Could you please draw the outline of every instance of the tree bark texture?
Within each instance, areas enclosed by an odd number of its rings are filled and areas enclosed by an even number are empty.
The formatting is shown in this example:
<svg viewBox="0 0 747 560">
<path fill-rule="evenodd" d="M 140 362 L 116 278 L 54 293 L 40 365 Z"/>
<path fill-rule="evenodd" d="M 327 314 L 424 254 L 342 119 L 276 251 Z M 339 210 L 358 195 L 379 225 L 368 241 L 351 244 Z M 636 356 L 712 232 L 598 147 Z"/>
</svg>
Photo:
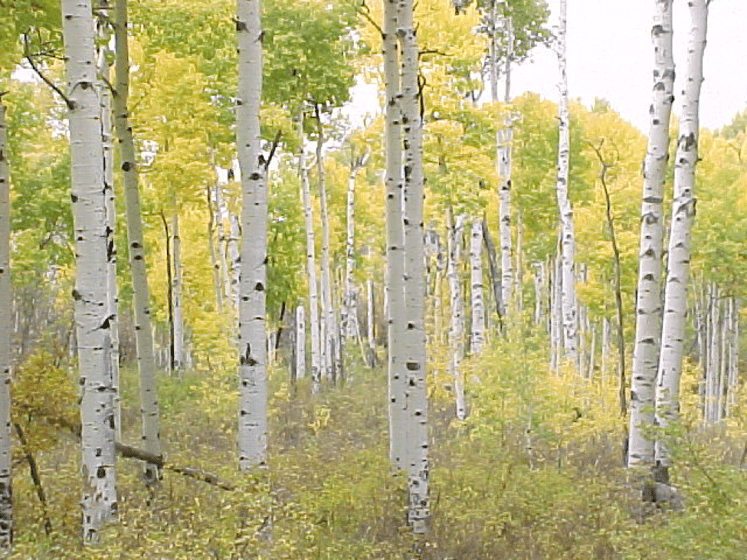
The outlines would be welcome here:
<svg viewBox="0 0 747 560">
<path fill-rule="evenodd" d="M 419 52 L 413 18 L 414 4 L 412 0 L 400 0 L 400 7 L 397 34 L 402 55 L 401 73 L 404 204 L 403 220 L 405 247 L 405 266 L 404 289 L 406 320 L 404 335 L 405 370 L 407 374 L 405 396 L 408 427 L 408 461 L 407 470 L 409 499 L 408 520 L 415 534 L 425 534 L 430 516 L 429 479 L 429 445 L 427 429 L 426 346 L 424 323 L 424 296 L 425 292 L 424 257 L 423 190 L 421 90 L 419 80 Z"/>
<path fill-rule="evenodd" d="M 654 61 L 651 115 L 647 153 L 644 162 L 644 178 L 641 213 L 639 263 L 637 289 L 635 334 L 631 376 L 628 466 L 650 468 L 654 462 L 654 442 L 648 433 L 654 422 L 655 386 L 660 347 L 661 325 L 661 281 L 663 238 L 663 217 L 662 212 L 663 188 L 669 153 L 669 130 L 674 84 L 674 63 L 672 51 L 672 0 L 655 0 L 655 9 L 651 36 L 654 48 Z"/>
<path fill-rule="evenodd" d="M 82 503 L 84 543 L 96 542 L 103 524 L 114 517 L 116 512 L 116 474 L 113 460 L 114 434 L 113 396 L 111 382 L 110 341 L 111 337 L 109 319 L 107 315 L 107 283 L 100 281 L 106 278 L 108 247 L 111 233 L 107 228 L 103 167 L 103 149 L 99 93 L 96 83 L 95 31 L 91 4 L 85 0 L 63 0 L 62 7 L 69 113 L 72 201 L 74 227 L 76 276 L 74 289 L 76 334 L 78 349 L 82 451 L 83 491 Z"/>
<path fill-rule="evenodd" d="M 239 305 L 239 413 L 238 439 L 239 467 L 242 471 L 266 463 L 267 443 L 267 421 L 266 408 L 267 398 L 266 371 L 265 314 L 267 230 L 267 181 L 265 165 L 261 162 L 260 107 L 262 87 L 262 47 L 261 8 L 259 0 L 237 0 L 238 68 L 237 113 L 237 150 L 240 169 L 242 198 Z"/>
<path fill-rule="evenodd" d="M 569 163 L 569 125 L 568 92 L 566 68 L 566 52 L 567 0 L 560 0 L 560 18 L 557 37 L 557 50 L 560 74 L 559 90 L 560 94 L 558 109 L 559 134 L 556 191 L 561 230 L 560 256 L 561 266 L 561 275 L 558 279 L 561 291 L 561 299 L 564 355 L 568 362 L 576 365 L 578 360 L 578 316 L 575 286 L 575 240 L 572 208 L 568 195 Z"/>
<path fill-rule="evenodd" d="M 703 57 L 706 40 L 708 9 L 708 0 L 691 0 L 688 4 L 691 19 L 686 72 L 682 95 L 682 104 L 674 170 L 674 190 L 669 242 L 660 356 L 657 377 L 656 404 L 656 421 L 660 427 L 665 428 L 672 422 L 677 420 L 679 413 L 679 393 L 683 354 L 686 302 L 690 256 L 690 237 L 695 208 L 693 192 L 695 185 L 695 167 L 698 159 L 699 109 L 700 90 L 703 79 Z M 665 469 L 671 466 L 671 457 L 665 443 L 659 439 L 655 446 L 655 465 Z"/>
<path fill-rule="evenodd" d="M 405 468 L 407 464 L 406 456 L 407 446 L 405 389 L 406 377 L 404 350 L 405 312 L 404 297 L 405 256 L 403 223 L 401 218 L 403 213 L 402 140 L 402 123 L 399 67 L 400 53 L 397 39 L 400 11 L 399 0 L 384 0 L 383 51 L 385 86 L 385 142 L 386 158 L 385 187 L 387 271 L 386 276 L 386 304 L 388 356 L 387 360 L 389 407 L 390 460 L 393 468 Z"/>
<path fill-rule="evenodd" d="M 123 174 L 124 194 L 129 260 L 132 279 L 136 344 L 140 386 L 142 441 L 144 449 L 155 456 L 160 454 L 160 422 L 155 372 L 156 368 L 150 317 L 149 294 L 143 237 L 136 157 L 132 129 L 129 122 L 128 104 L 129 90 L 129 49 L 127 31 L 127 0 L 117 0 L 115 10 L 116 68 L 116 88 L 114 96 L 115 125 L 120 147 L 120 164 Z M 158 466 L 145 464 L 145 478 L 147 484 L 154 484 L 161 478 Z"/>
<path fill-rule="evenodd" d="M 0 94 L 0 309 L 6 310 L 0 316 L 0 550 L 8 551 L 11 546 L 13 527 L 12 491 L 11 476 L 12 452 L 11 437 L 11 396 L 10 392 L 11 372 L 11 313 L 7 311 L 12 308 L 10 277 L 10 199 L 9 195 L 10 185 L 8 154 L 7 130 L 4 105 Z"/>
</svg>

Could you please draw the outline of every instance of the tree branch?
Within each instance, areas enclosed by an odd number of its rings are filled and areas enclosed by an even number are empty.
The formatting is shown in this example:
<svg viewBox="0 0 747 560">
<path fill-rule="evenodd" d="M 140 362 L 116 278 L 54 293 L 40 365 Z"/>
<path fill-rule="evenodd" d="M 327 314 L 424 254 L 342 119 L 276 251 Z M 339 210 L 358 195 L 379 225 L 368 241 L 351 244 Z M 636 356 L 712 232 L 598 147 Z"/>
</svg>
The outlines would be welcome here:
<svg viewBox="0 0 747 560">
<path fill-rule="evenodd" d="M 45 76 L 41 72 L 34 62 L 31 54 L 29 51 L 28 36 L 24 34 L 23 36 L 24 44 L 24 56 L 29 63 L 32 69 L 42 80 L 46 84 L 64 100 L 69 110 L 74 110 L 75 106 L 73 102 L 50 80 Z"/>
</svg>

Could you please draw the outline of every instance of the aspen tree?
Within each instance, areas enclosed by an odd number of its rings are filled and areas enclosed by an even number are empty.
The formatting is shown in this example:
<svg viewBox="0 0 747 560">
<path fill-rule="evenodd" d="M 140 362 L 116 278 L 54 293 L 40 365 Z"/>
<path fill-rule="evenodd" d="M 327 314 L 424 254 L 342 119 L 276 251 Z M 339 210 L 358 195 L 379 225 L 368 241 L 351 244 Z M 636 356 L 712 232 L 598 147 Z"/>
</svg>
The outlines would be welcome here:
<svg viewBox="0 0 747 560">
<path fill-rule="evenodd" d="M 473 219 L 471 226 L 470 239 L 470 272 L 471 284 L 471 327 L 470 350 L 471 354 L 479 354 L 485 341 L 485 317 L 483 297 L 483 281 L 481 252 L 482 244 L 482 219 Z"/>
<path fill-rule="evenodd" d="M 464 216 L 459 214 L 450 226 L 447 244 L 447 269 L 446 273 L 449 287 L 449 293 L 451 324 L 449 330 L 449 348 L 451 356 L 449 362 L 449 373 L 453 380 L 456 411 L 456 417 L 461 420 L 466 419 L 466 410 L 464 394 L 463 378 L 460 363 L 464 355 L 464 314 L 460 284 L 459 271 L 460 253 Z"/>
<path fill-rule="evenodd" d="M 319 393 L 322 370 L 321 339 L 319 315 L 319 301 L 316 268 L 313 220 L 313 209 L 311 201 L 310 189 L 304 151 L 303 114 L 301 113 L 298 120 L 299 138 L 299 145 L 298 162 L 301 187 L 302 204 L 304 209 L 306 240 L 306 262 L 308 289 L 309 313 L 309 324 L 311 349 L 310 353 L 311 363 L 312 393 Z"/>
<path fill-rule="evenodd" d="M 559 22 L 557 37 L 557 52 L 560 75 L 559 87 L 560 97 L 558 107 L 558 120 L 559 138 L 557 160 L 557 173 L 556 190 L 561 230 L 560 255 L 560 277 L 556 279 L 561 291 L 561 300 L 563 335 L 563 345 L 565 357 L 570 363 L 577 364 L 578 356 L 578 316 L 575 285 L 575 240 L 572 208 L 568 195 L 569 159 L 569 125 L 568 92 L 566 68 L 566 54 L 567 0 L 561 0 Z"/>
<path fill-rule="evenodd" d="M 160 422 L 155 372 L 156 368 L 150 319 L 149 294 L 142 227 L 136 156 L 128 109 L 129 85 L 129 60 L 127 0 L 117 0 L 115 7 L 115 23 L 116 55 L 115 59 L 116 85 L 113 98 L 116 130 L 120 148 L 120 165 L 123 172 L 124 194 L 129 261 L 132 278 L 135 330 L 140 386 L 142 441 L 144 450 L 154 456 L 160 456 Z M 160 479 L 159 466 L 148 463 L 145 468 L 146 484 L 153 484 Z"/>
<path fill-rule="evenodd" d="M 409 499 L 408 520 L 415 534 L 425 534 L 430 516 L 429 503 L 429 446 L 427 429 L 426 346 L 424 323 L 424 297 L 425 291 L 424 256 L 423 191 L 422 139 L 421 90 L 418 78 L 418 66 L 419 53 L 413 16 L 414 0 L 400 0 L 397 34 L 402 56 L 400 77 L 402 117 L 404 204 L 402 219 L 404 229 L 405 259 L 404 291 L 406 320 L 403 352 L 406 372 L 405 395 L 407 427 L 407 470 Z"/>
<path fill-rule="evenodd" d="M 239 428 L 238 433 L 239 465 L 241 470 L 266 463 L 267 427 L 266 404 L 267 400 L 266 371 L 265 316 L 267 223 L 267 182 L 265 164 L 261 161 L 260 108 L 262 85 L 262 46 L 261 9 L 259 0 L 237 0 L 236 26 L 238 37 L 237 144 L 242 190 L 242 232 L 239 297 Z"/>
<path fill-rule="evenodd" d="M 10 392 L 11 370 L 11 313 L 7 312 L 11 307 L 10 262 L 9 256 L 10 246 L 10 199 L 9 195 L 10 185 L 5 110 L 0 93 L 0 308 L 6 311 L 0 314 L 0 551 L 10 550 L 13 531 L 13 522 L 11 464 L 12 460 L 11 449 L 11 396 Z"/>
<path fill-rule="evenodd" d="M 404 359 L 404 338 L 405 322 L 404 289 L 403 285 L 405 272 L 404 231 L 401 218 L 403 210 L 403 189 L 401 139 L 401 127 L 402 123 L 399 67 L 400 53 L 397 38 L 400 10 L 399 0 L 384 0 L 383 52 L 385 85 L 385 142 L 386 160 L 385 183 L 386 213 L 386 253 L 387 261 L 386 284 L 386 299 L 388 358 L 387 367 L 388 375 L 390 460 L 394 468 L 405 468 L 407 464 L 406 457 L 406 440 L 405 391 L 406 375 Z"/>
<path fill-rule="evenodd" d="M 661 350 L 657 375 L 656 406 L 656 421 L 663 429 L 677 419 L 679 411 L 679 393 L 683 354 L 686 301 L 690 256 L 690 236 L 695 207 L 693 192 L 695 184 L 695 168 L 698 158 L 699 120 L 700 91 L 703 79 L 703 57 L 706 41 L 708 10 L 708 0 L 690 0 L 688 5 L 691 21 L 686 68 L 674 171 L 674 191 L 667 263 L 667 274 L 662 327 Z M 655 464 L 662 482 L 668 482 L 668 468 L 673 461 L 664 441 L 658 440 L 655 445 Z"/>
<path fill-rule="evenodd" d="M 322 353 L 322 364 L 324 375 L 327 381 L 333 384 L 336 382 L 335 360 L 334 356 L 336 343 L 335 342 L 337 328 L 332 303 L 332 291 L 330 267 L 329 247 L 330 243 L 329 222 L 327 209 L 326 176 L 324 168 L 324 156 L 323 151 L 324 133 L 319 104 L 314 105 L 317 128 L 316 157 L 317 183 L 319 198 L 320 218 L 322 233 L 320 262 L 321 282 L 322 339 L 321 343 Z"/>
<path fill-rule="evenodd" d="M 95 543 L 103 524 L 114 517 L 116 512 L 116 481 L 115 466 L 111 460 L 114 456 L 114 418 L 112 406 L 111 365 L 109 360 L 110 326 L 107 310 L 107 283 L 100 280 L 106 277 L 108 244 L 111 233 L 107 228 L 104 192 L 103 162 L 99 93 L 96 83 L 95 30 L 91 3 L 85 0 L 63 0 L 62 8 L 69 116 L 72 201 L 74 226 L 76 275 L 74 292 L 76 333 L 79 369 L 83 487 L 82 507 L 84 542 Z"/>
<path fill-rule="evenodd" d="M 173 306 L 173 314 L 174 346 L 173 351 L 172 374 L 181 375 L 184 365 L 185 348 L 184 337 L 184 324 L 182 308 L 182 276 L 181 247 L 181 240 L 179 228 L 179 219 L 178 210 L 175 205 L 172 220 L 171 234 L 172 238 L 172 254 L 173 268 L 172 287 L 171 291 Z"/>
<path fill-rule="evenodd" d="M 305 321 L 304 306 L 299 304 L 296 308 L 295 317 L 295 363 L 296 379 L 301 379 L 305 377 L 306 362 L 305 335 Z"/>
<path fill-rule="evenodd" d="M 104 183 L 107 226 L 111 232 L 116 231 L 116 211 L 114 187 L 114 163 L 112 109 L 112 96 L 110 88 L 110 67 L 109 60 L 110 50 L 108 46 L 111 36 L 108 22 L 100 16 L 98 22 L 98 35 L 101 45 L 98 54 L 98 72 L 100 79 L 99 88 L 100 94 L 101 128 L 103 148 Z M 115 439 L 121 442 L 121 405 L 119 389 L 119 329 L 118 306 L 117 265 L 117 253 L 113 237 L 107 249 L 108 254 L 107 279 L 107 315 L 110 319 L 111 334 L 109 351 L 110 355 L 115 428 Z M 98 6 L 103 11 L 110 10 L 110 5 L 107 0 L 98 0 Z"/>
<path fill-rule="evenodd" d="M 629 439 L 627 463 L 630 467 L 652 467 L 654 462 L 654 443 L 649 434 L 654 422 L 654 409 L 656 374 L 659 356 L 661 327 L 661 266 L 663 246 L 663 228 L 662 211 L 663 187 L 669 151 L 669 129 L 674 83 L 674 63 L 672 51 L 672 0 L 654 0 L 655 8 L 651 35 L 654 48 L 653 82 L 648 145 L 644 166 L 644 180 L 641 209 L 639 262 L 636 307 L 635 340 L 631 376 Z M 603 344 L 602 350 L 604 358 L 606 350 Z"/>
</svg>

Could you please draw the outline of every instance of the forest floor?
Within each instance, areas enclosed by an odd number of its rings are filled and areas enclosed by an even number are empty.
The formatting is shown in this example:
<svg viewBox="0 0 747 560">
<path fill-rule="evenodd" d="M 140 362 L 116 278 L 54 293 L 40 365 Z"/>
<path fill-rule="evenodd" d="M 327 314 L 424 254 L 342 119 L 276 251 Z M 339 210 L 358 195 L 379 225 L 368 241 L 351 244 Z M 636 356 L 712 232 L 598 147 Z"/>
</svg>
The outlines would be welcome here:
<svg viewBox="0 0 747 560">
<path fill-rule="evenodd" d="M 307 560 L 422 559 L 426 560 L 569 559 L 742 559 L 747 538 L 747 472 L 740 468 L 744 446 L 744 431 L 736 421 L 708 430 L 684 427 L 677 436 L 674 482 L 684 495 L 685 509 L 676 512 L 644 506 L 622 463 L 623 432 L 612 411 L 590 406 L 596 391 L 591 389 L 577 402 L 567 395 L 559 399 L 557 386 L 549 385 L 547 398 L 512 392 L 509 379 L 503 392 L 471 391 L 472 413 L 468 422 L 454 421 L 448 387 L 432 391 L 430 416 L 432 449 L 431 482 L 432 520 L 427 538 L 415 546 L 404 519 L 404 478 L 392 474 L 387 460 L 386 372 L 355 367 L 345 387 L 329 387 L 312 399 L 306 379 L 300 381 L 291 397 L 284 370 L 272 370 L 268 466 L 242 476 L 236 471 L 234 375 L 191 372 L 180 379 L 163 376 L 160 386 L 163 446 L 169 464 L 203 469 L 236 485 L 232 491 L 168 471 L 155 492 L 143 487 L 137 460 L 118 460 L 119 518 L 102 532 L 100 546 L 80 548 L 79 453 L 74 435 L 59 429 L 35 453 L 47 502 L 45 513 L 21 457 L 14 472 L 15 559 L 292 559 Z M 137 387 L 133 371 L 123 372 L 123 439 L 128 445 L 138 441 Z M 45 536 L 44 518 L 49 518 L 51 533 Z M 487 370 L 483 361 L 472 369 Z"/>
</svg>

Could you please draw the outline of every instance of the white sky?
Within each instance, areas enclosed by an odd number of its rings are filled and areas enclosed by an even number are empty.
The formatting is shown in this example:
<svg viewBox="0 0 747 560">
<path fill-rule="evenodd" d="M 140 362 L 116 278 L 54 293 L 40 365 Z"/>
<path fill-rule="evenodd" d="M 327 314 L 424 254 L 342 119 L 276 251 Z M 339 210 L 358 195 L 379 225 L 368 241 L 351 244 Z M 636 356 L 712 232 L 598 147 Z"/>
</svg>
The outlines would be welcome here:
<svg viewBox="0 0 747 560">
<path fill-rule="evenodd" d="M 605 98 L 616 111 L 643 131 L 648 131 L 648 110 L 651 100 L 653 52 L 650 37 L 654 5 L 653 0 L 568 0 L 568 65 L 569 95 L 590 106 L 595 97 Z M 710 5 L 702 91 L 700 106 L 702 127 L 717 128 L 729 123 L 733 115 L 747 107 L 747 70 L 745 66 L 747 55 L 747 0 L 713 0 Z M 554 102 L 557 98 L 557 58 L 548 48 L 539 47 L 532 58 L 514 70 L 512 78 L 512 95 L 528 90 L 537 92 Z M 689 16 L 685 0 L 674 0 L 674 51 L 677 77 L 685 76 L 686 48 L 689 30 Z M 552 10 L 551 23 L 556 24 L 558 0 L 547 0 Z M 681 87 L 676 83 L 674 109 L 678 112 Z"/>
</svg>

